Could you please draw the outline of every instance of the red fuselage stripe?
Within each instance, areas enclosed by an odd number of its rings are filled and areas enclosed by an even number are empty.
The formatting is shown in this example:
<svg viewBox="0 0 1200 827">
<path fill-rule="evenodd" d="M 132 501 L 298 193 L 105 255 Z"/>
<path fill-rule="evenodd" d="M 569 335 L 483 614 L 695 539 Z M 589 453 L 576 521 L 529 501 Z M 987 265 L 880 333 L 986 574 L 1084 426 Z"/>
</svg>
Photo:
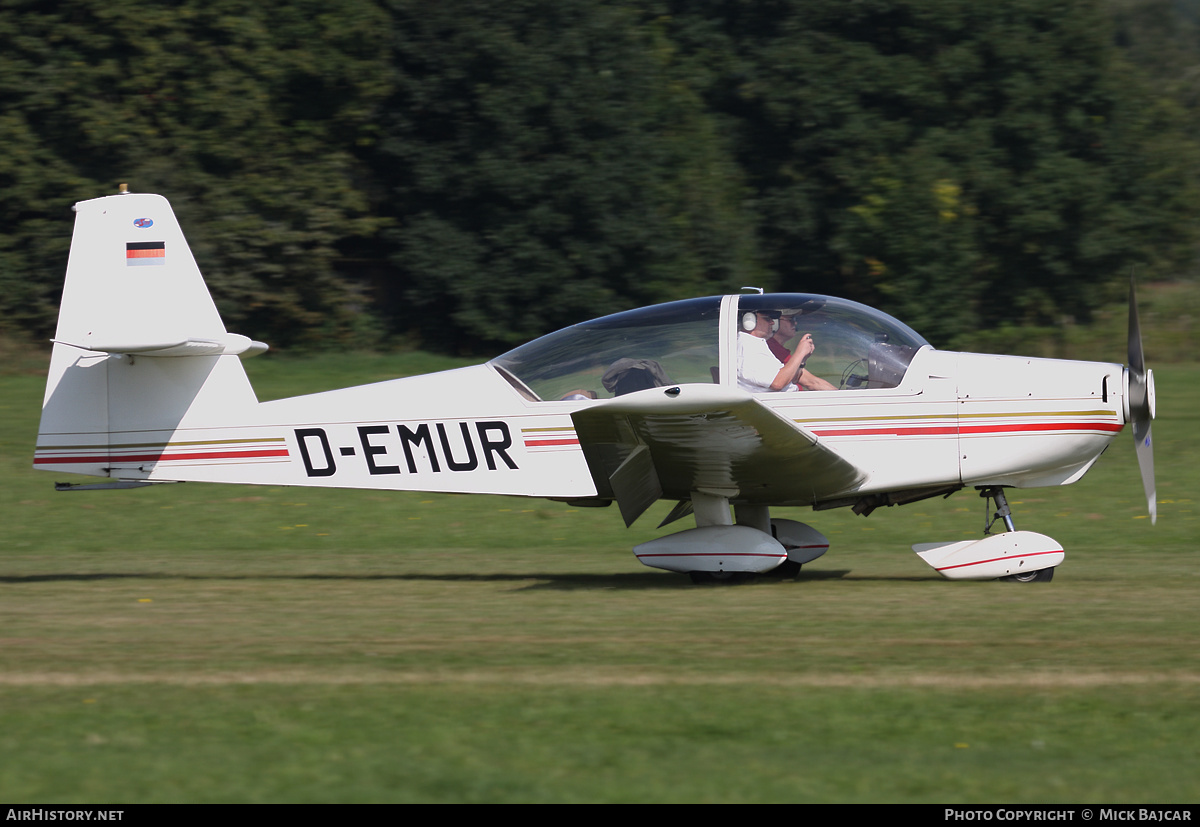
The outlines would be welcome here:
<svg viewBox="0 0 1200 827">
<path fill-rule="evenodd" d="M 85 464 L 119 462 L 152 462 L 244 458 L 289 457 L 288 449 L 229 451 L 219 451 L 196 453 L 167 453 L 123 455 L 76 456 L 58 457 L 44 457 L 35 459 L 35 464 Z"/>
<path fill-rule="evenodd" d="M 961 435 L 979 435 L 1028 432 L 1071 431 L 1119 432 L 1124 426 L 1114 423 L 1074 423 L 1043 423 L 1000 425 L 932 426 L 899 426 L 852 429 L 814 429 L 813 433 L 819 436 L 891 435 L 906 436 L 951 435 L 957 433 Z"/>
</svg>

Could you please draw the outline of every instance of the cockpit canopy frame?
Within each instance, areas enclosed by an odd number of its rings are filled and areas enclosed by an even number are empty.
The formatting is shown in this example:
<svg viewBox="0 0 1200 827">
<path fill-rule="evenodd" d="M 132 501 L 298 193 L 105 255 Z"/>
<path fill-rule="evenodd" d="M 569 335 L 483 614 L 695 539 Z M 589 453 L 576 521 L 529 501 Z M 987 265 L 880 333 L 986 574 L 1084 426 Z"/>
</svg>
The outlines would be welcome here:
<svg viewBox="0 0 1200 827">
<path fill-rule="evenodd" d="M 850 300 L 812 294 L 789 293 L 696 298 L 636 309 L 573 325 L 511 350 L 490 362 L 528 401 L 604 399 L 647 388 L 693 383 L 736 385 L 734 361 L 720 356 L 734 352 L 742 321 L 747 312 L 797 316 L 798 335 L 811 332 L 817 349 L 808 362 L 808 369 L 844 390 L 898 387 L 915 352 L 929 343 L 905 324 L 882 312 Z M 784 346 L 794 349 L 795 339 Z"/>
</svg>

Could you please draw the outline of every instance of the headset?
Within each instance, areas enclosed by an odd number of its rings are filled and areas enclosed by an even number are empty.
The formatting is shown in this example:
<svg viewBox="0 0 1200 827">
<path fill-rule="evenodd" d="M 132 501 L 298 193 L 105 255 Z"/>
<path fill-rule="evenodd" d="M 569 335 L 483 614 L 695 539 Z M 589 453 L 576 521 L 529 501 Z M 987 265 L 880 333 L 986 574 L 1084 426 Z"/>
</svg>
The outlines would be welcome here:
<svg viewBox="0 0 1200 827">
<path fill-rule="evenodd" d="M 741 321 L 742 329 L 747 332 L 752 332 L 758 325 L 757 313 L 753 311 L 748 311 L 743 314 Z M 771 320 L 770 334 L 777 332 L 780 318 L 776 317 Z"/>
</svg>

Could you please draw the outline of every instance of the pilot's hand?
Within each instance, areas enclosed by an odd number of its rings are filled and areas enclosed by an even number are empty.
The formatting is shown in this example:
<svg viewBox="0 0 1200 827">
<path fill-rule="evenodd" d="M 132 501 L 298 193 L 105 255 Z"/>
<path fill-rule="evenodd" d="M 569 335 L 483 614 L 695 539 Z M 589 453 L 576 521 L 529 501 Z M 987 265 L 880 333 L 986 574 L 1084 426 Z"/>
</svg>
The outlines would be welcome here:
<svg viewBox="0 0 1200 827">
<path fill-rule="evenodd" d="M 798 343 L 797 347 L 797 351 L 802 354 L 802 361 L 806 360 L 815 350 L 815 345 L 811 334 L 805 334 Z"/>
</svg>

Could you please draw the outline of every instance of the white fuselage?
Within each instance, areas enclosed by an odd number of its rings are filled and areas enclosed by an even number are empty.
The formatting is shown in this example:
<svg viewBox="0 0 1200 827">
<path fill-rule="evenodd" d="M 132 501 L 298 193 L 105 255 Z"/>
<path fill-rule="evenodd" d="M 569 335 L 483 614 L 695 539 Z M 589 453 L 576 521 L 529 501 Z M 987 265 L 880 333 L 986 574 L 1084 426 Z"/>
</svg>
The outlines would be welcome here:
<svg viewBox="0 0 1200 827">
<path fill-rule="evenodd" d="M 177 480 L 502 494 L 562 499 L 593 497 L 597 492 L 570 415 L 596 401 L 529 401 L 488 364 L 474 367 L 263 403 L 227 406 L 195 405 L 170 429 L 154 426 L 158 415 L 143 395 L 138 405 L 111 417 L 123 425 L 104 434 L 42 432 L 34 467 L 136 480 Z M 923 349 L 917 353 L 898 388 L 760 394 L 756 398 L 801 430 L 868 473 L 844 495 L 960 484 L 1032 487 L 1072 483 L 1090 466 L 1123 426 L 1123 367 L 1113 364 L 971 354 Z M 132 374 L 158 370 L 170 360 L 83 355 L 93 370 L 106 371 L 117 409 L 122 383 L 139 384 Z M 804 497 L 775 491 L 765 498 L 776 503 L 804 502 Z M 234 355 L 193 359 L 235 360 Z"/>
</svg>

